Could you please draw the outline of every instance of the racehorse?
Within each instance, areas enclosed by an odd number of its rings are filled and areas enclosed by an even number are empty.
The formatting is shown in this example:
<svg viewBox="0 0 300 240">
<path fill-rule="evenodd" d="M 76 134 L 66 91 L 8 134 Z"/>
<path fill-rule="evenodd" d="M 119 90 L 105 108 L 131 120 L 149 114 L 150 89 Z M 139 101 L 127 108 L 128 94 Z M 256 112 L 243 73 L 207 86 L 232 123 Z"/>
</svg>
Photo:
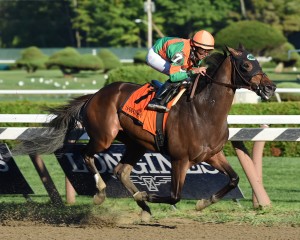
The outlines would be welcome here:
<svg viewBox="0 0 300 240">
<path fill-rule="evenodd" d="M 82 124 L 90 138 L 83 154 L 84 162 L 95 178 L 97 191 L 94 197 L 95 204 L 101 204 L 106 197 L 105 190 L 106 186 L 94 164 L 94 154 L 98 153 L 109 148 L 115 139 L 124 143 L 126 147 L 124 155 L 113 171 L 116 176 L 128 190 L 142 210 L 142 216 L 150 216 L 151 212 L 146 202 L 176 204 L 181 198 L 181 194 L 187 171 L 192 166 L 201 162 L 207 163 L 228 176 L 229 180 L 225 186 L 208 199 L 198 200 L 196 207 L 200 210 L 218 201 L 238 184 L 239 178 L 237 174 L 232 168 L 221 150 L 228 139 L 229 134 L 227 118 L 237 88 L 245 88 L 253 91 L 263 99 L 267 100 L 273 95 L 276 89 L 275 85 L 262 70 L 257 60 L 240 45 L 238 49 L 227 47 L 225 53 L 215 53 L 207 58 L 208 67 L 206 76 L 201 78 L 195 89 L 194 96 L 191 101 L 189 94 L 184 94 L 170 110 L 164 133 L 166 138 L 165 146 L 171 162 L 171 193 L 164 196 L 140 192 L 130 179 L 132 169 L 147 150 L 158 151 L 153 135 L 145 130 L 139 125 L 135 124 L 133 120 L 119 110 L 123 104 L 134 91 L 141 87 L 140 85 L 122 82 L 113 83 L 104 87 L 94 94 L 86 95 L 73 99 L 66 105 L 50 111 L 55 117 L 48 124 L 49 129 L 48 133 L 34 138 L 25 143 L 26 149 L 32 153 L 53 152 L 64 144 L 64 140 L 78 121 Z"/>
</svg>

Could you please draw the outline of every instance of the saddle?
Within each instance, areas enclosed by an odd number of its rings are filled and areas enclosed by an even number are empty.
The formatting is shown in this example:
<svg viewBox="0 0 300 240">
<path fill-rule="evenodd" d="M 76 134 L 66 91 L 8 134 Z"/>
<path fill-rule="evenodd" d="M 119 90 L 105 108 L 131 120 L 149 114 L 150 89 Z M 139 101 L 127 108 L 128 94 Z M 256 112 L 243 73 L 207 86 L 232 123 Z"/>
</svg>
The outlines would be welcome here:
<svg viewBox="0 0 300 240">
<path fill-rule="evenodd" d="M 152 80 L 151 84 L 149 83 L 145 84 L 134 92 L 129 97 L 121 107 L 120 111 L 134 120 L 135 124 L 142 126 L 144 130 L 149 132 L 154 135 L 156 144 L 158 150 L 162 151 L 162 149 L 165 145 L 166 141 L 164 135 L 165 126 L 168 116 L 168 112 L 164 113 L 148 110 L 146 108 L 148 104 L 155 95 L 155 91 L 163 84 L 156 80 Z M 185 90 L 185 88 L 180 90 L 181 83 L 176 83 L 176 86 L 169 92 L 162 102 L 170 109 L 179 99 Z M 176 95 L 175 99 L 172 97 Z"/>
</svg>

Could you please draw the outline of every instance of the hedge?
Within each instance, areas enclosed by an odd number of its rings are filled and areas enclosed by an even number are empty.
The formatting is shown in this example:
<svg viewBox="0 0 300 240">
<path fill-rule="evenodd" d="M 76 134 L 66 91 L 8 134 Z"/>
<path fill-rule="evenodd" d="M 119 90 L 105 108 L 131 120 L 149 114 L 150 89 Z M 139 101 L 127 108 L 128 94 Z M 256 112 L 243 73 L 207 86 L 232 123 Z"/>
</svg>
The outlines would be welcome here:
<svg viewBox="0 0 300 240">
<path fill-rule="evenodd" d="M 230 111 L 230 115 L 300 115 L 300 102 L 280 102 L 282 103 L 274 102 L 264 102 L 257 104 L 239 104 L 233 105 Z M 272 156 L 295 157 L 300 157 L 300 144 L 297 142 L 271 142 L 266 142 L 264 150 L 264 156 Z M 229 141 L 224 148 L 224 152 L 226 156 L 231 156 L 235 155 L 235 152 Z M 284 124 L 278 125 L 270 126 L 271 127 L 300 127 L 297 125 L 293 125 L 289 124 L 285 125 Z M 232 127 L 260 127 L 254 124 L 248 125 L 232 125 Z M 254 142 L 245 142 L 246 147 L 250 150 L 252 149 Z"/>
<path fill-rule="evenodd" d="M 279 103 L 273 102 L 268 103 L 250 104 L 237 104 L 233 105 L 230 111 L 230 115 L 300 115 L 300 102 L 283 102 Z M 1 114 L 10 114 L 17 113 L 22 114 L 46 113 L 45 107 L 55 107 L 61 104 L 49 103 L 42 103 L 23 101 L 17 101 L 15 102 L 4 102 L 0 103 L 0 110 Z M 272 156 L 295 157 L 300 157 L 300 144 L 296 142 L 266 142 L 264 153 L 265 156 Z M 235 154 L 234 150 L 229 141 L 225 146 L 224 151 L 226 156 L 234 156 Z M 20 126 L 20 124 L 10 123 L 1 123 L 0 126 L 3 127 L 16 126 Z M 233 125 L 229 127 L 259 127 L 253 124 L 254 125 Z M 246 147 L 251 150 L 254 142 L 245 142 Z M 276 125 L 276 127 L 298 127 L 300 126 L 294 125 Z M 22 124 L 22 126 L 35 126 L 38 124 Z"/>
<path fill-rule="evenodd" d="M 145 84 L 143 83 L 149 82 L 154 79 L 164 82 L 169 78 L 165 75 L 151 68 L 150 66 L 146 65 L 135 65 L 133 66 L 124 66 L 117 69 L 114 69 L 109 72 L 109 75 L 105 85 L 118 81 L 131 82 L 141 84 Z"/>
</svg>

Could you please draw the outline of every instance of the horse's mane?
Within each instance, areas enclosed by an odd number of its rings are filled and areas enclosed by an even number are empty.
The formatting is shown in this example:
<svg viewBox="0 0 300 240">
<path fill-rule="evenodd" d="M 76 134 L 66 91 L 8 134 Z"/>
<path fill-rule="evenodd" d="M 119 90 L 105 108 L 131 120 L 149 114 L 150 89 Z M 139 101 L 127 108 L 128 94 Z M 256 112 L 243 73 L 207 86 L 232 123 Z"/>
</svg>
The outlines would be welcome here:
<svg viewBox="0 0 300 240">
<path fill-rule="evenodd" d="M 223 54 L 219 52 L 215 52 L 210 55 L 205 59 L 205 63 L 207 67 L 207 68 L 206 72 L 209 77 L 210 75 L 210 78 L 214 78 L 214 76 L 226 58 L 227 56 L 227 54 L 224 50 Z M 200 81 L 198 85 L 196 93 L 197 93 L 201 92 L 210 81 Z M 206 79 L 208 78 L 207 76 Z"/>
<path fill-rule="evenodd" d="M 208 67 L 207 70 L 207 74 L 212 77 L 213 77 L 216 72 L 220 66 L 226 58 L 227 57 L 227 53 L 224 51 L 223 53 L 217 52 L 212 53 L 212 54 L 205 59 L 205 62 Z"/>
</svg>

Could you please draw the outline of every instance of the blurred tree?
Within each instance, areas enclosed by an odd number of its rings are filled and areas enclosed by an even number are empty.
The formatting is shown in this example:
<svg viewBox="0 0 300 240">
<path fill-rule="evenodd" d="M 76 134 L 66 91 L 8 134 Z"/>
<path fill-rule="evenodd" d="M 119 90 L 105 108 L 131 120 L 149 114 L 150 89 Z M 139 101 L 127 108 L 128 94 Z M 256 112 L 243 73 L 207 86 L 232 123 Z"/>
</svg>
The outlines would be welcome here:
<svg viewBox="0 0 300 240">
<path fill-rule="evenodd" d="M 213 33 L 215 33 L 224 27 L 236 17 L 241 18 L 235 13 L 239 8 L 239 3 L 235 1 L 225 0 L 220 1 L 218 0 L 206 0 L 200 1 L 196 0 L 176 1 L 176 3 L 171 0 L 157 0 L 156 3 L 157 9 L 157 13 L 154 14 L 155 18 L 157 16 L 165 18 L 164 27 L 163 31 L 170 36 L 175 36 L 187 38 L 191 37 L 195 32 L 201 29 L 205 29 Z"/>
<path fill-rule="evenodd" d="M 216 34 L 216 43 L 218 47 L 223 47 L 224 45 L 228 45 L 232 47 L 237 47 L 239 43 L 242 43 L 247 49 L 256 55 L 262 55 L 268 50 L 276 48 L 280 46 L 287 41 L 282 32 L 278 30 L 267 24 L 256 21 L 247 21 L 241 21 L 237 23 L 232 24 L 222 30 Z"/>
<path fill-rule="evenodd" d="M 134 46 L 137 44 L 139 37 L 139 29 L 134 21 L 139 15 L 143 14 L 143 2 L 138 0 L 125 0 L 121 1 L 117 0 L 91 0 L 86 2 L 86 4 L 78 4 L 78 8 L 77 12 L 82 11 L 87 11 L 90 17 L 94 21 L 85 21 L 85 31 L 82 24 L 81 30 L 84 30 L 86 37 L 86 46 L 101 46 L 105 47 L 110 46 L 114 46 L 118 47 L 123 46 Z"/>
<path fill-rule="evenodd" d="M 144 10 L 144 1 L 136 0 L 79 0 L 45 1 L 32 0 L 28 1 L 0 1 L 0 47 L 6 48 L 13 47 L 27 47 L 33 45 L 39 47 L 64 47 L 68 46 L 81 47 L 105 47 L 146 46 L 147 34 L 147 24 L 138 24 L 133 20 L 140 19 L 147 21 L 147 15 Z M 188 38 L 200 29 L 205 29 L 215 34 L 233 22 L 237 22 L 243 19 L 256 20 L 266 23 L 284 32 L 286 37 L 300 31 L 300 15 L 299 0 L 242 0 L 238 1 L 224 0 L 187 0 L 183 1 L 175 0 L 152 0 L 155 4 L 155 12 L 153 12 L 153 21 L 165 35 Z M 153 42 L 159 37 L 154 30 L 153 37 Z"/>
<path fill-rule="evenodd" d="M 300 13 L 299 0 L 248 0 L 248 4 L 249 6 L 248 11 L 248 15 L 250 19 L 254 19 L 268 24 L 283 31 L 286 37 L 293 32 L 300 32 Z"/>
<path fill-rule="evenodd" d="M 42 47 L 63 47 L 69 45 L 73 45 L 74 40 L 70 21 L 69 8 L 67 1 L 0 1 L 0 22 L 1 36 L 0 47 L 4 48 L 25 47 L 33 46 Z"/>
<path fill-rule="evenodd" d="M 86 39 L 87 39 L 89 35 L 91 30 L 90 27 L 94 22 L 89 13 L 88 8 L 90 4 L 90 0 L 74 0 L 70 1 L 70 6 L 73 11 L 71 12 L 73 13 L 72 18 L 72 26 L 75 32 L 76 46 L 79 49 L 82 45 L 82 41 L 84 41 L 83 45 L 86 45 Z"/>
</svg>

